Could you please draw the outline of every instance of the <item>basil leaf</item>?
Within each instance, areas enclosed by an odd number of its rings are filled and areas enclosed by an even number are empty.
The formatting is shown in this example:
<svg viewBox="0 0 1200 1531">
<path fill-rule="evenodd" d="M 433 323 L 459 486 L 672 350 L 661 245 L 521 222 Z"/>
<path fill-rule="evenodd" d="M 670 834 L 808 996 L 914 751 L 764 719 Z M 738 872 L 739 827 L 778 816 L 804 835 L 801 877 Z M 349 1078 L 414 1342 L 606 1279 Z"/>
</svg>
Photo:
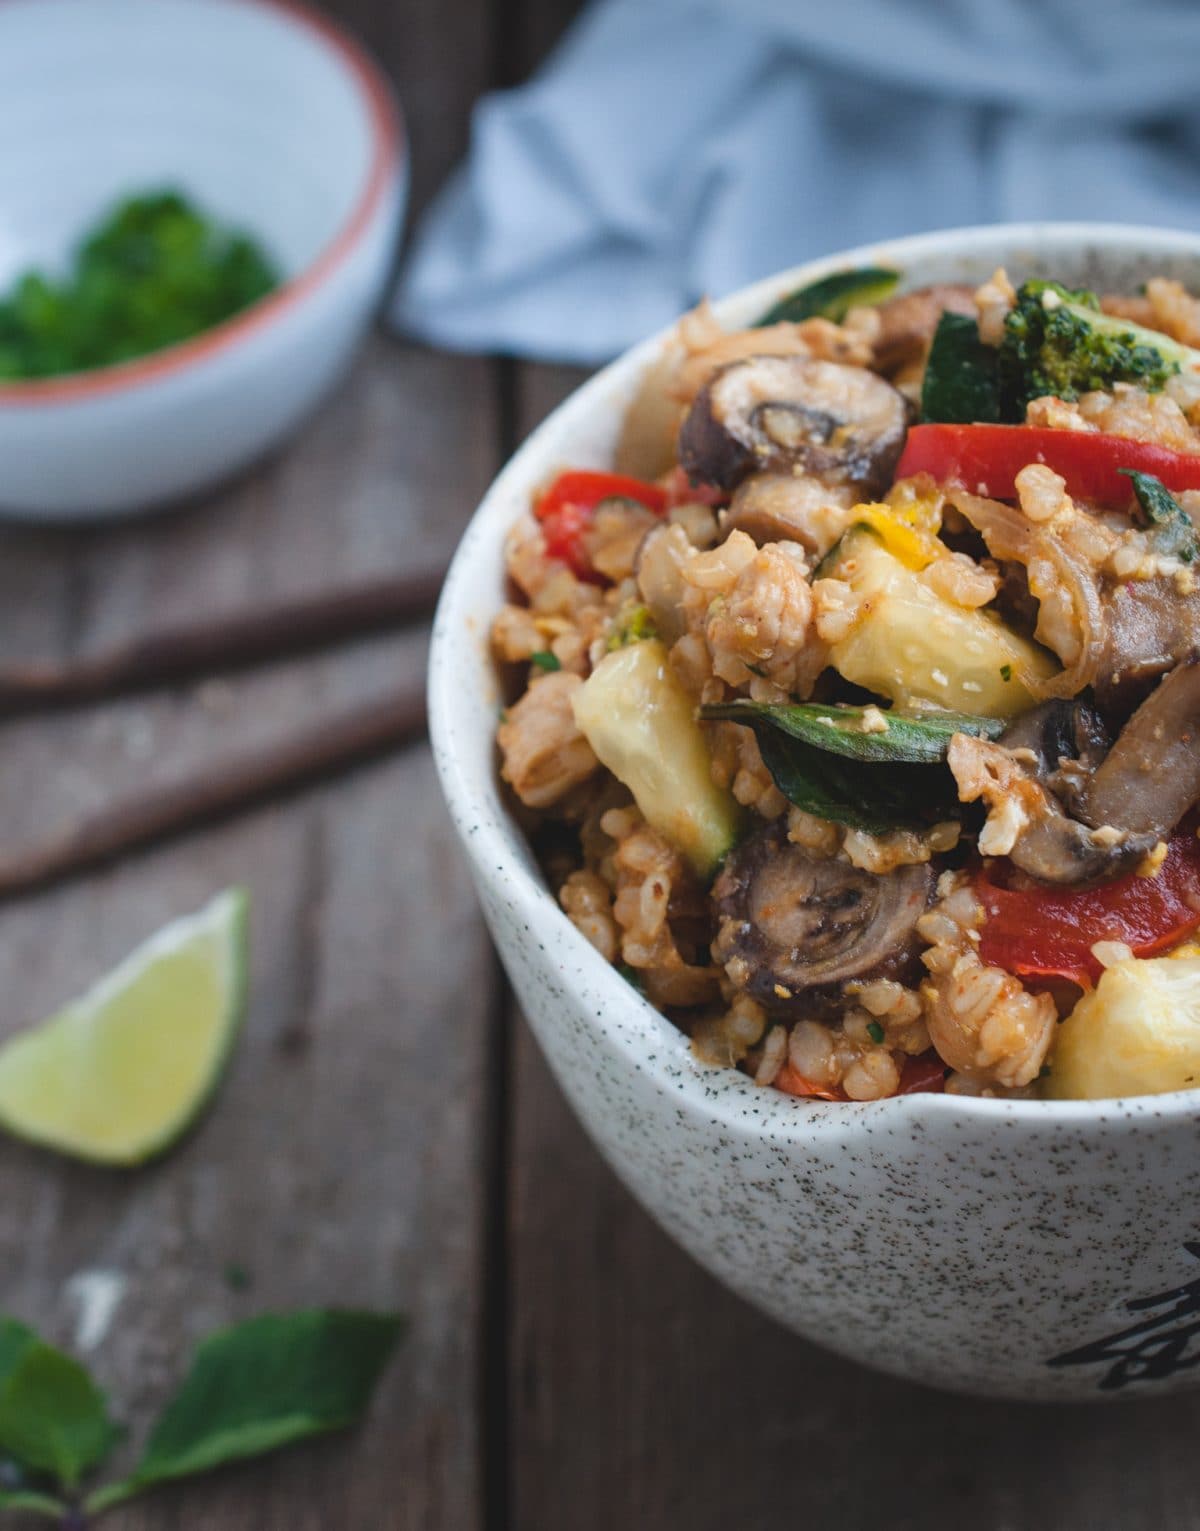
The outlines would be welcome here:
<svg viewBox="0 0 1200 1531">
<path fill-rule="evenodd" d="M 753 725 L 763 761 L 778 789 L 792 803 L 817 817 L 874 833 L 882 833 L 895 828 L 916 828 L 959 815 L 957 796 L 949 771 L 908 764 L 870 764 L 826 753 L 780 733 L 762 722 Z"/>
<path fill-rule="evenodd" d="M 0 1317 L 0 1388 L 5 1383 L 12 1370 L 26 1351 L 39 1343 L 37 1334 L 30 1328 L 17 1320 L 7 1317 Z"/>
<path fill-rule="evenodd" d="M 1007 726 L 1003 720 L 953 712 L 916 711 L 872 709 L 888 724 L 885 730 L 864 728 L 865 708 L 843 704 L 769 704 L 737 700 L 700 708 L 700 716 L 705 720 L 720 719 L 746 724 L 765 723 L 784 734 L 823 751 L 866 762 L 893 763 L 936 763 L 944 760 L 953 734 L 960 733 L 996 739 Z"/>
<path fill-rule="evenodd" d="M 88 1374 L 76 1361 L 41 1341 L 22 1326 L 7 1320 L 0 1338 L 0 1368 L 6 1359 L 10 1364 L 0 1377 L 0 1450 L 26 1468 L 51 1474 L 70 1489 L 75 1486 L 84 1472 L 106 1457 L 117 1435 L 108 1415 L 104 1398 Z"/>
<path fill-rule="evenodd" d="M 1200 547 L 1195 528 L 1188 514 L 1157 477 L 1132 469 L 1117 470 L 1130 479 L 1137 502 L 1147 519 L 1157 530 L 1154 539 L 1158 551 L 1166 556 L 1175 557 L 1185 563 L 1193 563 L 1200 554 Z"/>
<path fill-rule="evenodd" d="M 861 268 L 836 273 L 796 290 L 780 299 L 757 321 L 755 327 L 762 327 L 781 322 L 801 322 L 812 317 L 821 317 L 840 323 L 851 307 L 877 304 L 889 296 L 900 282 L 901 272 L 890 268 Z"/>
<path fill-rule="evenodd" d="M 922 421 L 949 423 L 998 423 L 1001 416 L 997 371 L 998 351 L 980 341 L 977 321 L 967 316 L 943 312 L 932 342 L 923 378 L 920 411 Z"/>
<path fill-rule="evenodd" d="M 62 1522 L 68 1509 L 66 1504 L 50 1496 L 26 1490 L 16 1490 L 10 1491 L 0 1490 L 0 1511 L 18 1511 L 43 1516 Z"/>
<path fill-rule="evenodd" d="M 129 1480 L 102 1489 L 88 1501 L 89 1510 L 102 1510 L 152 1485 L 264 1453 L 311 1436 L 353 1425 L 365 1410 L 377 1381 L 403 1332 L 404 1320 L 398 1315 L 336 1310 L 312 1310 L 283 1315 L 264 1315 L 217 1333 L 200 1344 L 181 1388 L 155 1425 L 142 1457 Z"/>
<path fill-rule="evenodd" d="M 995 738 L 1006 725 L 1000 720 L 956 713 L 908 712 L 895 709 L 881 713 L 888 723 L 887 731 L 863 731 L 864 708 L 835 704 L 762 704 L 740 700 L 700 708 L 702 719 L 732 721 L 753 727 L 764 763 L 777 787 L 791 803 L 821 818 L 878 834 L 894 828 L 917 827 L 961 815 L 956 787 L 944 762 L 951 738 L 958 732 Z"/>
</svg>

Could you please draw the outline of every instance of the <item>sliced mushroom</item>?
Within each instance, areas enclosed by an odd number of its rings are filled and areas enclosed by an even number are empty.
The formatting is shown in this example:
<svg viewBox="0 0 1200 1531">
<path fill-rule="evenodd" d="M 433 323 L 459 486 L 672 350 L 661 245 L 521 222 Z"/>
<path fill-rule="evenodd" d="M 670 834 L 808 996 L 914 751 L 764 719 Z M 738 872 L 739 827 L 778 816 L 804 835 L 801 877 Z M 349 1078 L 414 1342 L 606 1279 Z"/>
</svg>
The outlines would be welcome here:
<svg viewBox="0 0 1200 1531">
<path fill-rule="evenodd" d="M 921 357 L 931 341 L 943 313 L 948 312 L 974 317 L 976 313 L 973 290 L 970 286 L 957 284 L 936 284 L 892 297 L 877 307 L 882 326 L 874 345 L 875 365 L 883 372 L 889 374 Z"/>
<path fill-rule="evenodd" d="M 1115 824 L 1157 840 L 1166 838 L 1200 796 L 1200 660 L 1194 656 L 1173 670 L 1131 717 L 1113 747 L 1081 793 L 1077 811 L 1088 824 Z"/>
<path fill-rule="evenodd" d="M 904 443 L 908 417 L 906 401 L 890 384 L 866 369 L 797 356 L 753 356 L 720 369 L 697 395 L 679 433 L 679 460 L 692 479 L 732 489 L 752 473 L 764 470 L 813 474 L 831 484 L 850 484 L 865 494 L 878 494 L 887 486 Z"/>
<path fill-rule="evenodd" d="M 735 492 L 728 510 L 722 513 L 721 524 L 726 533 L 736 529 L 746 532 L 759 546 L 776 541 L 796 541 L 817 557 L 824 556 L 843 533 L 856 497 L 854 490 L 847 484 L 828 485 L 812 476 L 761 472 L 745 479 Z"/>
<path fill-rule="evenodd" d="M 904 976 L 915 961 L 920 945 L 914 929 L 930 898 L 935 876 L 928 864 L 908 865 L 882 876 L 862 871 L 841 860 L 819 858 L 787 839 L 785 821 L 779 819 L 745 840 L 730 856 L 712 891 L 720 923 L 712 953 L 735 984 L 773 1013 L 801 1018 L 840 1007 L 843 985 L 850 980 Z"/>
<path fill-rule="evenodd" d="M 1124 717 L 1147 696 L 1157 680 L 1200 649 L 1200 588 L 1189 592 L 1181 591 L 1174 577 L 1130 581 L 1102 593 L 1104 617 L 1095 688 L 1097 703 L 1108 716 Z"/>
<path fill-rule="evenodd" d="M 1044 883 L 1077 886 L 1108 880 L 1132 873 L 1154 847 L 1157 837 L 1108 826 L 1088 827 L 1065 814 L 1055 799 L 1039 787 L 1041 795 L 1040 811 L 1035 811 L 1018 836 L 1010 854 L 1013 863 L 1028 875 Z"/>
<path fill-rule="evenodd" d="M 1029 751 L 1037 758 L 1034 767 L 1037 779 L 1073 812 L 1081 788 L 1109 750 L 1111 739 L 1103 721 L 1093 708 L 1077 700 L 1054 699 L 1041 704 L 1019 718 L 1005 730 L 999 743 L 1011 752 Z"/>
<path fill-rule="evenodd" d="M 1051 788 L 1069 767 L 1081 733 L 1089 735 L 1088 709 L 1063 711 L 1059 703 L 1049 703 L 1019 721 L 998 743 L 956 734 L 946 757 L 963 802 L 985 801 L 990 815 L 978 842 L 984 856 L 1006 855 L 1024 873 L 1044 883 L 1077 886 L 1132 872 L 1155 844 L 1156 836 L 1131 832 L 1123 826 L 1085 824 L 1067 814 Z"/>
</svg>

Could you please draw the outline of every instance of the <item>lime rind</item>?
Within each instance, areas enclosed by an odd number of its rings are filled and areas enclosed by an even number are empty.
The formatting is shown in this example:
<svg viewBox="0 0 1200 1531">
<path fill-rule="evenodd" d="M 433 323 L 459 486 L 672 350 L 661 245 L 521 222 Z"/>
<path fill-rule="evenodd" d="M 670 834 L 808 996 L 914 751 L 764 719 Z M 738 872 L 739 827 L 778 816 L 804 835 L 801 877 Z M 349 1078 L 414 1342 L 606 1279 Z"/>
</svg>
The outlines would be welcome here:
<svg viewBox="0 0 1200 1531">
<path fill-rule="evenodd" d="M 242 888 L 228 889 L 195 914 L 176 920 L 151 937 L 90 989 L 40 1025 L 18 1035 L 0 1047 L 0 1127 L 29 1142 L 99 1164 L 133 1167 L 171 1148 L 199 1118 L 220 1081 L 245 1014 L 247 986 L 248 896 Z"/>
</svg>

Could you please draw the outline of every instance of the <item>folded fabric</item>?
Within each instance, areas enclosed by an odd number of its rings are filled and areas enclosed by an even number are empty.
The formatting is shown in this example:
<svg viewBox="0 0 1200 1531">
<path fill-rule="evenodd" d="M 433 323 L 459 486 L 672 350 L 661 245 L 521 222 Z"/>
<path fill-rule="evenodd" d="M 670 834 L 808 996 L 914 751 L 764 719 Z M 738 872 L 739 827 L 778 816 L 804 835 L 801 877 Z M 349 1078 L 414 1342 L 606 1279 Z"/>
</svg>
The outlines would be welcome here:
<svg viewBox="0 0 1200 1531">
<path fill-rule="evenodd" d="M 1200 227 L 1200 96 L 1194 77 L 1200 50 L 1200 7 L 1183 0 L 799 0 L 596 0 L 528 85 L 485 98 L 475 110 L 470 156 L 427 213 L 401 275 L 391 318 L 404 331 L 441 346 L 594 363 L 673 318 L 705 293 L 719 294 L 772 271 L 839 248 L 937 227 L 1015 219 L 1084 219 Z"/>
</svg>

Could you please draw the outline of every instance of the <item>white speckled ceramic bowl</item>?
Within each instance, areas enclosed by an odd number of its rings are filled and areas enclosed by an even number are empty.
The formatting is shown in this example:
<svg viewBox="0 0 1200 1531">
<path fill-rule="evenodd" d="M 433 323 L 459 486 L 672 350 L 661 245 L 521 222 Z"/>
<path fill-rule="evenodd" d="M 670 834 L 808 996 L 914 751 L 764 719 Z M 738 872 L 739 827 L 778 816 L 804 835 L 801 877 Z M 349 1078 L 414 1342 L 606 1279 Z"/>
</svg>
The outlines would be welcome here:
<svg viewBox="0 0 1200 1531">
<path fill-rule="evenodd" d="M 508 528 L 528 510 L 532 491 L 560 465 L 606 466 L 622 410 L 661 337 L 635 349 L 587 383 L 536 431 L 496 480 L 464 537 L 446 584 L 435 627 L 430 682 L 432 733 L 443 790 L 472 863 L 487 919 L 509 974 L 558 1080 L 613 1169 L 674 1238 L 733 1289 L 798 1333 L 863 1363 L 950 1389 L 1029 1399 L 1087 1399 L 1161 1393 L 1200 1381 L 1200 1092 L 1096 1103 L 1011 1102 L 924 1094 L 846 1106 L 799 1101 L 695 1061 L 683 1036 L 603 961 L 561 913 L 499 791 L 493 740 L 499 693 L 486 648 L 489 622 L 502 599 L 502 545 Z M 768 280 L 718 305 L 726 323 L 747 323 L 781 292 L 844 266 L 881 263 L 901 266 L 908 284 L 983 279 L 1001 262 L 1016 276 L 1039 274 L 1121 289 L 1159 271 L 1200 281 L 1200 237 L 1111 226 L 1045 225 L 954 231 L 848 252 Z"/>
<path fill-rule="evenodd" d="M 219 221 L 254 234 L 279 267 L 284 281 L 273 293 L 212 330 L 143 358 L 71 376 L 0 384 L 0 511 L 22 519 L 50 521 L 119 515 L 177 501 L 241 469 L 281 440 L 338 380 L 366 330 L 387 279 L 405 196 L 408 168 L 397 109 L 386 80 L 358 44 L 319 14 L 289 0 L 4 0 L 0 5 L 0 293 L 30 267 L 59 271 L 80 237 L 123 198 L 151 190 L 179 188 Z"/>
</svg>

